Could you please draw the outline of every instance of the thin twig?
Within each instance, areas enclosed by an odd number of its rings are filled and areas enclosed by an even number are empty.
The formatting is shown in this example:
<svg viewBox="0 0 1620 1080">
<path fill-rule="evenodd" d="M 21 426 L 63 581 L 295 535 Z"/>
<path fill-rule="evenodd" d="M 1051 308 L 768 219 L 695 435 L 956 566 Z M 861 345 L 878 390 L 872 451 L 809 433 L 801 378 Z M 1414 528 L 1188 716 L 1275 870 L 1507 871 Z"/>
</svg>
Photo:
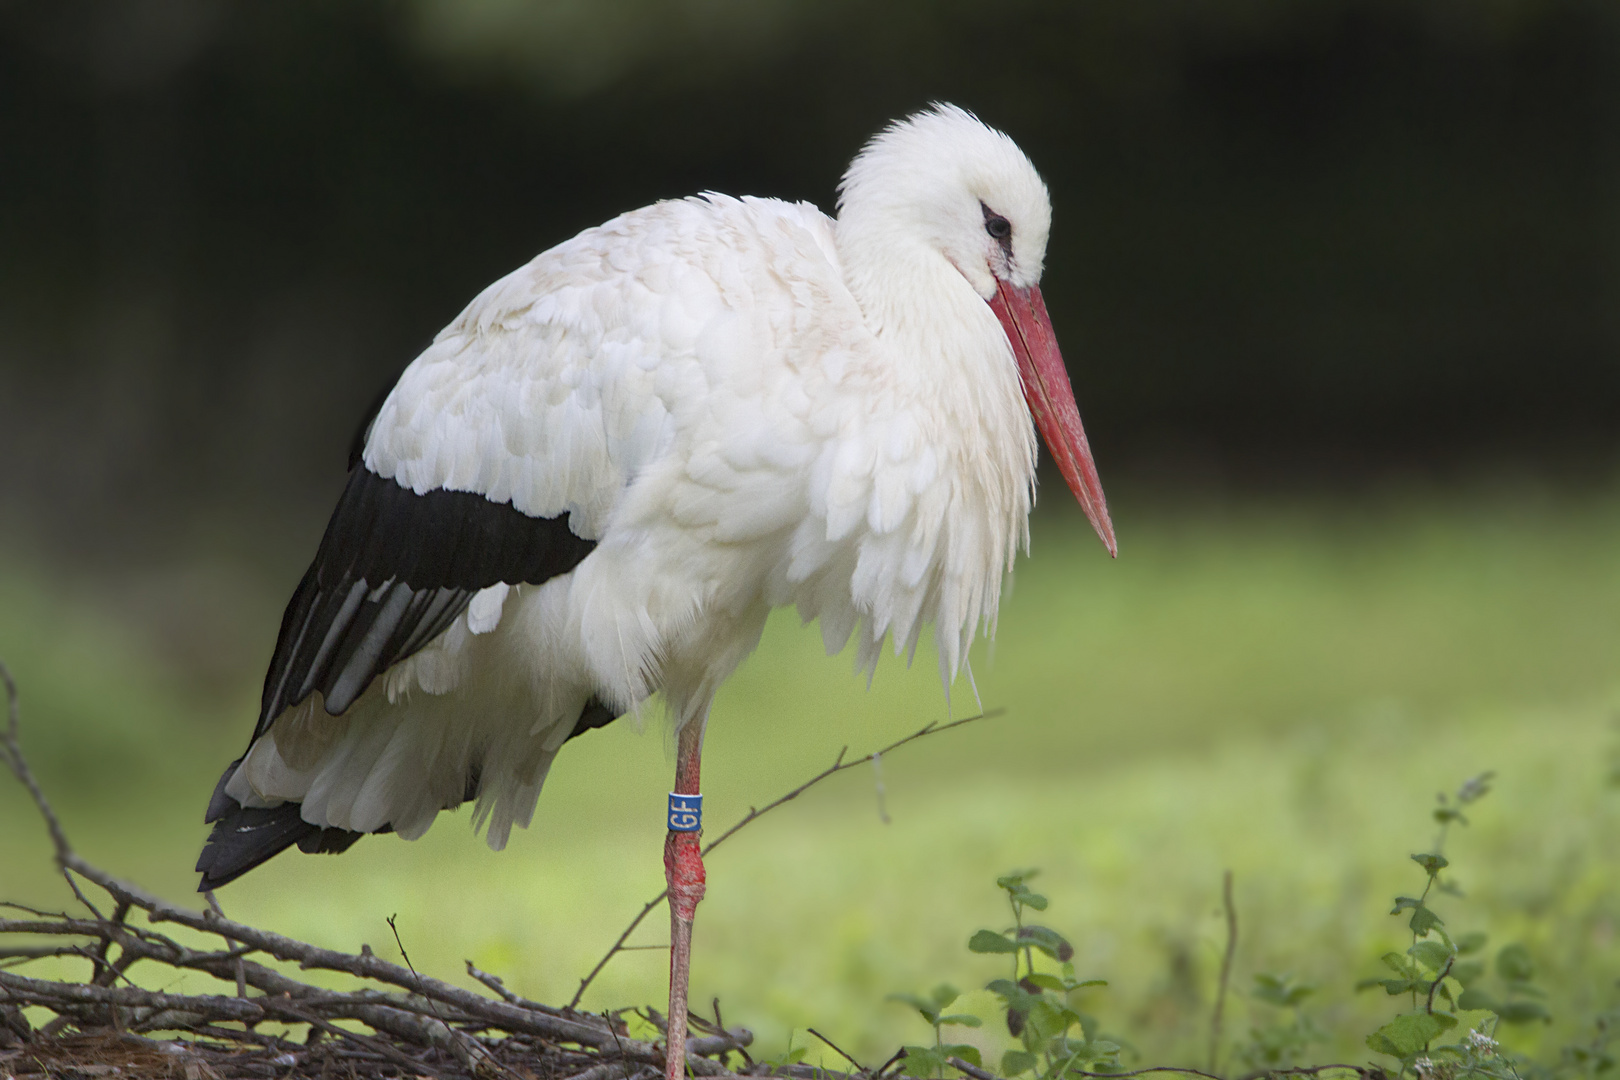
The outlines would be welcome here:
<svg viewBox="0 0 1620 1080">
<path fill-rule="evenodd" d="M 0 680 L 4 685 L 7 698 L 8 724 L 0 741 L 4 751 L 2 756 L 8 767 L 27 790 L 44 819 L 55 849 L 58 865 L 64 867 L 73 851 L 64 831 L 21 751 L 19 731 L 20 725 L 20 709 L 18 688 L 9 670 L 4 663 L 0 661 Z"/>
<path fill-rule="evenodd" d="M 277 1005 L 278 1010 L 292 1017 L 340 1038 L 349 1040 L 402 1066 L 409 1071 L 407 1075 L 422 1073 L 435 1077 L 442 1075 L 423 1062 L 404 1053 L 386 1041 L 371 1038 L 337 1026 L 315 1016 L 303 1014 L 299 1009 L 286 1005 Z"/>
<path fill-rule="evenodd" d="M 247 991 L 243 961 L 238 956 L 235 966 L 235 972 L 237 988 L 237 997 L 247 998 Z M 222 919 L 226 917 L 213 889 L 207 889 L 203 894 L 211 910 Z M 120 910 L 127 912 L 129 906 L 127 901 L 120 901 Z"/>
<path fill-rule="evenodd" d="M 623 1062 L 623 1049 L 622 1044 L 619 1044 L 619 1039 L 613 1021 L 611 1014 L 604 1012 L 602 1017 L 607 1026 L 608 1030 L 613 1037 L 615 1044 L 619 1046 L 621 1058 L 620 1063 L 624 1073 L 624 1080 L 630 1080 L 630 1076 L 628 1068 Z M 666 1056 L 668 1051 L 666 1045 Z"/>
<path fill-rule="evenodd" d="M 886 791 L 881 768 L 881 751 L 872 755 L 873 772 L 877 805 L 880 821 L 886 825 L 891 824 L 891 819 L 886 807 Z"/>
<path fill-rule="evenodd" d="M 524 1004 L 523 999 L 506 988 L 503 980 L 476 967 L 471 960 L 464 961 L 468 974 L 494 992 L 509 1004 L 519 1005 Z M 405 951 L 401 948 L 402 957 Z"/>
<path fill-rule="evenodd" d="M 114 967 L 109 961 L 109 956 L 114 940 L 110 933 L 104 933 L 101 937 L 101 943 L 94 953 L 94 962 L 99 966 L 106 965 L 92 977 L 92 982 L 101 985 L 111 985 L 122 972 L 122 968 Z M 115 926 L 122 926 L 127 917 L 132 906 L 126 902 L 120 902 L 116 905 L 111 921 Z M 120 962 L 124 967 L 133 962 L 132 958 L 121 957 Z"/>
<path fill-rule="evenodd" d="M 435 1002 L 428 998 L 429 1004 L 453 1053 L 471 1071 L 476 1073 L 483 1069 L 492 1067 L 517 1080 L 523 1080 L 519 1074 L 494 1058 L 483 1046 L 464 1034 L 452 1029 Z M 410 960 L 397 927 L 397 913 L 386 919 L 403 959 L 420 987 L 421 977 Z"/>
<path fill-rule="evenodd" d="M 1432 1016 L 1434 1010 L 1434 1001 L 1437 990 L 1451 971 L 1457 955 L 1453 953 L 1447 960 L 1443 968 L 1437 975 L 1428 992 L 1426 1004 L 1426 1012 Z"/>
<path fill-rule="evenodd" d="M 947 1058 L 947 1063 L 975 1080 L 1000 1080 L 995 1074 L 974 1065 L 959 1057 L 952 1056 Z"/>
<path fill-rule="evenodd" d="M 418 985 L 417 992 L 421 994 L 421 977 L 410 960 L 399 933 L 396 922 L 398 914 L 392 914 L 385 920 L 390 929 L 408 969 L 416 980 Z M 438 1013 L 437 1004 L 428 999 L 434 1010 L 434 1015 L 444 1024 L 444 1018 Z"/>
<path fill-rule="evenodd" d="M 1219 1045 L 1222 1032 L 1224 1009 L 1237 942 L 1238 926 L 1233 894 L 1233 874 L 1229 868 L 1223 875 L 1222 901 L 1226 920 L 1227 940 L 1220 970 L 1217 995 L 1211 1019 L 1208 1062 L 1209 1072 L 1214 1073 L 1218 1063 Z"/>
<path fill-rule="evenodd" d="M 795 799 L 809 789 L 836 774 L 862 765 L 923 737 L 944 732 L 976 721 L 993 718 L 1002 714 L 1004 710 L 995 709 L 943 724 L 931 722 L 918 730 L 858 759 L 845 761 L 847 746 L 840 750 L 833 764 L 790 791 L 760 808 L 751 807 L 747 814 L 701 850 L 701 856 L 705 858 L 740 830 L 771 811 Z M 582 980 L 568 1007 L 572 1009 L 577 1007 L 587 989 L 612 958 L 626 949 L 625 942 L 647 916 L 668 898 L 668 892 L 666 888 L 647 903 L 633 919 L 602 958 Z"/>
<path fill-rule="evenodd" d="M 907 1057 L 907 1050 L 903 1047 L 894 1052 L 892 1056 L 879 1067 L 875 1076 L 881 1078 L 887 1074 L 890 1068 L 902 1062 Z"/>
<path fill-rule="evenodd" d="M 103 917 L 100 912 L 81 891 L 67 867 L 73 851 L 58 817 L 52 808 L 21 750 L 20 735 L 20 697 L 16 683 L 7 666 L 0 661 L 0 681 L 4 686 L 7 699 L 7 725 L 0 737 L 0 757 L 27 790 L 43 818 L 55 849 L 57 865 L 74 896 L 99 919 Z"/>
<path fill-rule="evenodd" d="M 866 1068 L 829 1038 L 814 1028 L 807 1028 L 810 1034 L 814 1035 L 855 1067 L 857 1071 L 863 1074 L 867 1072 Z M 992 1077 L 985 1080 L 998 1080 Z"/>
</svg>

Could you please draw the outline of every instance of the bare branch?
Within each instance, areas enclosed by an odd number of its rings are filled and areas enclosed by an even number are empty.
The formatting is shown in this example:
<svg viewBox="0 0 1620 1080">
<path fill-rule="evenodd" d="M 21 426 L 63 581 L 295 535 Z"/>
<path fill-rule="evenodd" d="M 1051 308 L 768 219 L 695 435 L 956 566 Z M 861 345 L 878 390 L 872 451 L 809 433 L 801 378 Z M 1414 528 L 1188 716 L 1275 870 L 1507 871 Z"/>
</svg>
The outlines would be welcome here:
<svg viewBox="0 0 1620 1080">
<path fill-rule="evenodd" d="M 0 681 L 4 686 L 7 699 L 7 725 L 0 737 L 0 758 L 27 790 L 44 820 L 55 848 L 58 865 L 64 867 L 72 853 L 72 848 L 62 827 L 23 755 L 20 744 L 20 705 L 18 688 L 9 670 L 4 663 L 0 661 Z"/>
<path fill-rule="evenodd" d="M 947 1063 L 975 1080 L 1000 1080 L 995 1074 L 973 1065 L 961 1058 L 953 1056 L 947 1058 Z"/>
<path fill-rule="evenodd" d="M 920 729 L 858 759 L 846 761 L 847 746 L 840 750 L 832 765 L 761 808 L 750 808 L 747 814 L 701 850 L 701 855 L 705 858 L 740 830 L 766 814 L 795 799 L 819 783 L 841 772 L 863 765 L 916 740 L 978 721 L 1000 716 L 1005 710 L 995 709 L 943 724 L 931 722 Z M 667 888 L 650 900 L 632 920 L 607 952 L 584 978 L 569 1003 L 569 1010 L 577 1008 L 586 990 L 613 957 L 626 949 L 626 941 L 648 915 L 668 898 Z"/>
<path fill-rule="evenodd" d="M 1224 872 L 1222 892 L 1223 908 L 1226 920 L 1227 940 L 1220 970 L 1217 995 L 1211 1018 L 1208 1061 L 1208 1069 L 1212 1073 L 1216 1070 L 1223 1024 L 1224 1011 L 1238 936 L 1238 923 L 1233 897 L 1233 872 L 1229 869 Z"/>
<path fill-rule="evenodd" d="M 820 1040 L 854 1066 L 858 1072 L 863 1073 L 867 1072 L 866 1068 L 839 1046 L 815 1028 L 807 1028 L 806 1030 Z M 980 1080 L 998 1080 L 998 1078 L 988 1077 Z"/>
</svg>

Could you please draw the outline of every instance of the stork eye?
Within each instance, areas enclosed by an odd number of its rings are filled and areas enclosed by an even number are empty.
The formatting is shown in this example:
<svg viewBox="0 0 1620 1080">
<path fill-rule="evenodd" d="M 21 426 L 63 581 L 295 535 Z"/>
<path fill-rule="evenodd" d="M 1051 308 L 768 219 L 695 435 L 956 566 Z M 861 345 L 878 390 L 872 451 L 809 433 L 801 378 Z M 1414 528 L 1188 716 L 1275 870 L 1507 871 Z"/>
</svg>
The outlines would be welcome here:
<svg viewBox="0 0 1620 1080">
<path fill-rule="evenodd" d="M 990 215 L 985 221 L 985 229 L 990 236 L 1000 242 L 1010 237 L 1012 229 L 1009 220 L 999 215 Z"/>
</svg>

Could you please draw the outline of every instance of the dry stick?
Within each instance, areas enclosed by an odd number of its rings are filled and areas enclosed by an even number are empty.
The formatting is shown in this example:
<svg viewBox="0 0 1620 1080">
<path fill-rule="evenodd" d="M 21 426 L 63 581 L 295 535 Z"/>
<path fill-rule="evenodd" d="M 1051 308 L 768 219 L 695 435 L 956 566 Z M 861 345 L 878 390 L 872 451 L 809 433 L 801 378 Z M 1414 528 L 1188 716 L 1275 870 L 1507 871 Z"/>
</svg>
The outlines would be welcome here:
<svg viewBox="0 0 1620 1080">
<path fill-rule="evenodd" d="M 300 1010 L 282 1003 L 275 1003 L 271 1005 L 272 1011 L 279 1011 L 296 1020 L 300 1020 L 333 1035 L 350 1040 L 362 1047 L 402 1066 L 409 1071 L 407 1075 L 424 1073 L 436 1077 L 442 1074 L 419 1060 L 407 1055 L 386 1041 L 371 1038 L 337 1026 L 315 1016 L 305 1014 Z"/>
<path fill-rule="evenodd" d="M 243 998 L 247 997 L 246 988 L 245 973 L 242 961 L 238 958 L 236 965 L 237 996 Z M 222 909 L 213 890 L 209 889 L 203 893 L 208 904 L 213 913 L 221 918 L 225 917 Z M 119 910 L 127 912 L 129 906 L 127 901 L 120 902 Z"/>
<path fill-rule="evenodd" d="M 509 1004 L 524 1006 L 529 1003 L 512 992 L 504 985 L 504 981 L 499 977 L 483 971 L 475 966 L 469 958 L 464 961 L 468 974 L 494 992 Z M 402 957 L 404 952 L 401 947 Z"/>
<path fill-rule="evenodd" d="M 807 1028 L 810 1034 L 814 1035 L 855 1067 L 857 1071 L 863 1074 L 867 1072 L 866 1068 L 849 1054 L 819 1031 L 813 1028 Z M 989 1077 L 984 1080 L 999 1080 L 999 1078 Z"/>
<path fill-rule="evenodd" d="M 911 742 L 977 721 L 997 717 L 1003 713 L 1004 709 L 994 709 L 941 725 L 934 721 L 915 732 L 858 759 L 844 761 L 848 746 L 840 750 L 833 764 L 787 793 L 760 808 L 751 808 L 746 815 L 701 850 L 701 856 L 705 858 L 727 840 L 747 825 L 784 804 L 793 800 L 818 783 L 840 772 L 860 766 Z M 647 916 L 668 898 L 668 892 L 666 888 L 649 901 L 631 921 L 609 950 L 581 982 L 580 986 L 569 1003 L 569 1010 L 576 1008 L 589 986 L 612 958 L 627 949 L 625 942 Z"/>
<path fill-rule="evenodd" d="M 1426 1004 L 1426 1012 L 1432 1016 L 1434 1010 L 1434 999 L 1437 991 L 1451 971 L 1457 955 L 1453 953 L 1435 979 L 1428 992 Z"/>
<path fill-rule="evenodd" d="M 1214 1073 L 1216 1068 L 1223 1021 L 1224 1008 L 1237 941 L 1238 927 L 1233 895 L 1233 872 L 1229 869 L 1224 872 L 1222 896 L 1227 928 L 1227 941 L 1220 970 L 1217 996 L 1211 1020 L 1208 1065 L 1209 1072 Z"/>
<path fill-rule="evenodd" d="M 183 909 L 105 873 L 76 854 L 21 751 L 18 733 L 20 723 L 16 687 L 8 671 L 0 664 L 0 679 L 6 686 L 9 703 L 9 723 L 0 736 L 0 749 L 8 767 L 26 788 L 50 831 L 60 867 L 96 884 L 118 901 L 143 909 L 150 922 L 174 922 L 310 968 L 341 971 L 359 978 L 390 984 L 462 1010 L 488 1026 L 515 1033 L 568 1042 L 602 1051 L 611 1047 L 624 1056 L 646 1064 L 661 1064 L 665 1057 L 658 1047 L 636 1040 L 623 1040 L 604 1026 L 588 1021 L 549 1015 L 497 1002 L 430 977 L 420 976 L 367 953 L 357 956 L 320 948 L 215 915 Z M 390 1001 L 385 1009 L 356 995 L 334 995 L 332 1001 L 354 1011 L 366 1007 L 387 1028 L 387 1014 L 401 1017 L 415 1011 L 406 1003 Z M 145 1004 L 185 1011 L 188 1002 L 193 1008 L 204 999 L 169 995 Z M 117 928 L 98 913 L 90 937 L 110 933 L 126 934 L 130 928 Z M 693 1072 L 713 1076 L 726 1071 L 717 1062 L 693 1061 Z M 232 1020 L 265 1018 L 262 1009 L 245 1015 L 226 1008 L 221 1015 Z M 284 978 L 254 964 L 245 969 L 253 976 Z M 121 993 L 117 988 L 68 986 L 73 990 Z M 293 980 L 285 980 L 306 996 L 315 990 Z M 21 978 L 0 973 L 0 984 Z M 65 985 L 23 980 L 37 987 Z M 197 956 L 175 944 L 179 956 Z M 246 999 L 227 999 L 251 1006 Z M 205 964 L 183 964 L 209 970 Z M 411 1035 L 421 1036 L 419 1023 Z M 226 980 L 231 976 L 209 971 Z M 124 941 L 141 940 L 133 934 Z M 362 1021 L 377 1026 L 369 1016 Z"/>
<path fill-rule="evenodd" d="M 875 1075 L 880 1078 L 885 1076 L 890 1068 L 902 1062 L 907 1055 L 906 1049 L 901 1047 L 882 1065 L 880 1066 Z"/>
<path fill-rule="evenodd" d="M 72 850 L 63 829 L 21 752 L 19 736 L 20 714 L 18 688 L 7 666 L 0 661 L 0 680 L 4 685 L 8 702 L 8 720 L 6 729 L 0 743 L 1 755 L 9 768 L 28 791 L 43 816 L 56 851 L 59 865 Z"/>
<path fill-rule="evenodd" d="M 993 1073 L 973 1065 L 960 1057 L 952 1056 L 947 1058 L 947 1063 L 975 1080 L 1002 1080 Z"/>
<path fill-rule="evenodd" d="M 151 921 L 170 921 L 230 938 L 283 960 L 299 962 L 302 967 L 346 972 L 357 977 L 387 983 L 461 1009 L 502 1030 L 568 1042 L 603 1050 L 621 1045 L 625 1056 L 647 1063 L 662 1063 L 663 1053 L 650 1044 L 632 1040 L 620 1040 L 602 1024 L 589 1022 L 586 1018 L 569 1019 L 539 1013 L 498 1002 L 429 976 L 419 976 L 370 954 L 352 955 L 325 949 L 229 920 L 204 920 L 202 916 L 159 900 L 76 859 L 75 870 L 116 895 L 127 894 L 148 912 Z M 718 1066 L 707 1068 L 708 1062 L 694 1062 L 694 1071 L 709 1075 L 723 1071 Z"/>
<path fill-rule="evenodd" d="M 663 1047 L 620 1037 L 611 1025 L 569 1012 L 490 999 L 383 961 L 364 948 L 359 956 L 324 949 L 229 920 L 213 911 L 198 912 L 172 905 L 99 869 L 76 854 L 21 752 L 16 687 L 0 665 L 10 702 L 10 724 L 0 731 L 0 755 L 29 792 L 51 834 L 59 865 L 75 894 L 84 899 L 72 874 L 103 888 L 121 908 L 140 907 L 148 923 L 173 922 L 226 941 L 231 949 L 201 953 L 149 928 L 108 920 L 86 901 L 94 919 L 75 919 L 64 913 L 36 912 L 21 905 L 4 905 L 35 916 L 35 920 L 0 920 L 0 932 L 34 932 L 83 937 L 120 948 L 119 967 L 144 959 L 201 971 L 228 983 L 237 975 L 266 996 L 258 998 L 162 994 L 137 987 L 51 982 L 0 972 L 0 999 L 41 1005 L 58 1014 L 40 1033 L 47 1036 L 69 1023 L 99 1025 L 115 1010 L 128 1010 L 136 1028 L 151 1030 L 179 1025 L 227 1039 L 264 1045 L 267 1037 L 250 1029 L 268 1018 L 307 1024 L 348 1042 L 326 1052 L 343 1059 L 391 1062 L 419 1074 L 439 1076 L 430 1064 L 401 1052 L 392 1044 L 335 1026 L 333 1020 L 356 1019 L 382 1035 L 423 1047 L 442 1046 L 448 1007 L 454 1024 L 498 1029 L 516 1036 L 577 1044 L 604 1057 L 638 1062 L 637 1077 L 663 1062 Z M 368 988 L 349 993 L 322 990 L 242 958 L 248 952 L 264 952 L 273 957 L 401 988 L 421 996 L 402 999 Z M 691 1061 L 691 1072 L 705 1076 L 730 1075 L 722 1064 L 699 1057 Z M 710 850 L 749 821 L 803 792 L 803 787 L 747 817 L 710 846 Z M 964 722 L 929 725 L 896 745 Z M 844 763 L 843 755 L 820 779 L 861 762 Z M 592 1055 L 553 1050 L 569 1060 L 590 1060 Z M 248 1031 L 218 1027 L 221 1022 L 245 1024 Z M 813 1072 L 790 1067 L 787 1075 L 811 1077 Z"/>
<path fill-rule="evenodd" d="M 0 758 L 4 759 L 8 767 L 28 791 L 43 817 L 55 849 L 58 866 L 75 897 L 99 919 L 103 918 L 100 912 L 83 894 L 69 872 L 66 859 L 73 853 L 65 832 L 44 794 L 21 751 L 20 738 L 20 704 L 18 688 L 9 670 L 4 663 L 0 661 L 0 681 L 4 684 L 7 700 L 8 725 L 0 739 Z"/>
<path fill-rule="evenodd" d="M 570 1017 L 574 1015 L 569 1011 L 529 999 L 516 994 L 509 989 L 501 978 L 478 968 L 469 960 L 464 960 L 469 975 L 493 991 L 508 1003 L 537 1012 L 553 1016 Z"/>
<path fill-rule="evenodd" d="M 104 933 L 101 937 L 101 943 L 95 953 L 94 964 L 101 968 L 92 976 L 92 982 L 99 985 L 111 985 L 122 973 L 122 967 L 114 966 L 109 960 L 109 953 L 114 942 L 111 933 Z M 121 902 L 116 905 L 111 921 L 115 925 L 123 925 L 132 906 L 126 902 Z M 123 967 L 127 967 L 129 961 L 121 955 L 119 962 Z"/>
<path fill-rule="evenodd" d="M 493 1057 L 488 1050 L 475 1040 L 451 1027 L 439 1010 L 436 1002 L 428 999 L 434 1015 L 443 1029 L 451 1050 L 462 1064 L 475 1074 L 482 1069 L 491 1067 L 518 1080 L 523 1080 L 520 1075 Z M 397 914 L 389 916 L 386 920 L 407 967 L 416 978 L 420 988 L 421 978 L 410 960 L 396 925 Z"/>
</svg>

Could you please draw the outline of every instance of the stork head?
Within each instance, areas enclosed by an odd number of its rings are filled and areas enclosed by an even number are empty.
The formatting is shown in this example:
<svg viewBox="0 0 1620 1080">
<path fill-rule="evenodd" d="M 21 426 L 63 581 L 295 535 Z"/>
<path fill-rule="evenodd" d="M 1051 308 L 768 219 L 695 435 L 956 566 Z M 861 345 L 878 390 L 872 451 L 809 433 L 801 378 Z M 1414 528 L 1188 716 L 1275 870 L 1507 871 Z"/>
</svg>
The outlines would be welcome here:
<svg viewBox="0 0 1620 1080">
<path fill-rule="evenodd" d="M 987 126 L 970 113 L 953 105 L 939 104 L 889 126 L 866 145 L 848 168 L 839 187 L 839 237 L 853 233 L 867 243 L 942 254 L 995 314 L 1007 338 L 1028 407 L 1063 476 L 1112 556 L 1117 547 L 1103 492 L 1070 383 L 1039 287 L 1052 216 L 1047 189 L 1029 159 L 1008 136 Z"/>
</svg>

